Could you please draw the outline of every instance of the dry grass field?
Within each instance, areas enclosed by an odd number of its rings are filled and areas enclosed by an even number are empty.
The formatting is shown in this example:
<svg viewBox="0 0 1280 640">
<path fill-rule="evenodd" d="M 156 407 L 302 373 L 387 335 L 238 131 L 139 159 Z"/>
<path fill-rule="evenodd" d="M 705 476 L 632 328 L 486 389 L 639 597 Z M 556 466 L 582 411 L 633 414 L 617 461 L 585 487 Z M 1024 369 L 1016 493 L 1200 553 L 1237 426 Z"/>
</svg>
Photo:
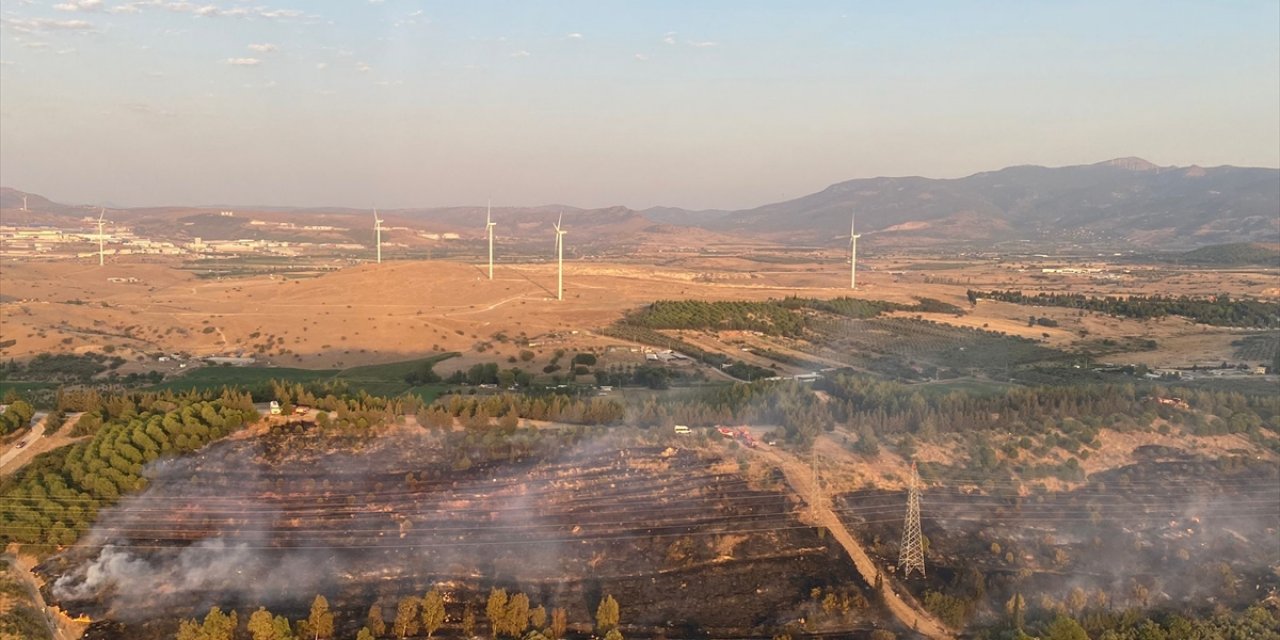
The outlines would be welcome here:
<svg viewBox="0 0 1280 640">
<path fill-rule="evenodd" d="M 0 350 L 0 357 L 22 359 L 44 352 L 111 352 L 130 361 L 120 372 L 156 369 L 178 372 L 178 364 L 157 362 L 154 354 L 184 352 L 194 356 L 252 354 L 261 363 L 309 368 L 346 367 L 407 359 L 442 351 L 462 352 L 443 369 L 510 358 L 520 352 L 513 340 L 522 336 L 537 344 L 538 364 L 557 348 L 572 350 L 618 344 L 617 339 L 594 335 L 591 330 L 609 325 L 628 310 L 658 299 L 757 300 L 794 295 L 823 298 L 849 295 L 846 268 L 833 261 L 771 264 L 737 257 L 653 256 L 653 265 L 573 261 L 565 265 L 565 301 L 554 301 L 555 273 L 553 264 L 500 264 L 491 283 L 476 265 L 444 261 L 402 261 L 354 266 L 312 278 L 294 279 L 266 276 L 202 280 L 174 262 L 119 259 L 102 268 L 84 261 L 8 262 L 0 272 L 0 342 L 13 342 Z M 1062 309 L 983 301 L 971 308 L 965 297 L 966 288 L 1110 294 L 1210 295 L 1221 291 L 1275 298 L 1276 274 L 1263 270 L 1171 271 L 1151 267 L 1083 265 L 1103 272 L 1079 274 L 1043 274 L 1043 264 L 892 256 L 862 261 L 857 297 L 912 304 L 917 297 L 935 298 L 967 309 L 967 315 L 927 314 L 929 320 L 1034 338 L 1051 347 L 1068 349 L 1104 340 L 1156 340 L 1158 349 L 1116 354 L 1114 360 L 1160 366 L 1233 359 L 1231 343 L 1241 331 L 1199 325 L 1177 318 L 1143 322 Z M 1028 327 L 1028 314 L 1056 319 L 1058 328 Z"/>
</svg>

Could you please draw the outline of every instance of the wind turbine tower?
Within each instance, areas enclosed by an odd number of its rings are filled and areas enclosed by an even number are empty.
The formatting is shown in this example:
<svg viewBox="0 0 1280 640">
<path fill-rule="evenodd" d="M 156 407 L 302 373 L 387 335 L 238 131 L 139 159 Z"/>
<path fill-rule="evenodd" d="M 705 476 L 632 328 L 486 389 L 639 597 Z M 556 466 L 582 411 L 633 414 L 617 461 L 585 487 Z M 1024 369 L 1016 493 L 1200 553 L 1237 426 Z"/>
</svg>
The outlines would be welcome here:
<svg viewBox="0 0 1280 640">
<path fill-rule="evenodd" d="M 378 264 L 382 263 L 381 254 L 381 224 L 383 220 L 379 218 L 375 207 L 373 211 L 375 222 L 376 248 L 376 259 Z"/>
<path fill-rule="evenodd" d="M 27 212 L 28 210 L 28 197 L 27 195 L 23 195 L 23 202 L 22 211 Z"/>
<path fill-rule="evenodd" d="M 488 238 L 488 258 L 489 256 L 488 274 L 489 280 L 493 281 L 493 261 L 494 249 L 493 245 L 494 239 L 494 228 L 496 225 L 491 218 L 491 200 L 488 205 L 486 219 L 486 227 Z"/>
<path fill-rule="evenodd" d="M 99 266 L 104 266 L 105 262 L 105 240 L 104 225 L 110 221 L 105 221 L 105 208 L 101 208 L 99 219 L 97 223 L 98 228 L 99 250 Z"/>
<path fill-rule="evenodd" d="M 566 233 L 562 228 L 562 212 L 555 226 L 556 236 L 556 246 L 558 266 L 557 300 L 563 300 L 563 237 Z"/>
<path fill-rule="evenodd" d="M 851 216 L 850 248 L 851 254 L 851 289 L 856 289 L 856 255 L 857 239 L 861 236 L 855 232 L 856 218 L 856 213 Z"/>
</svg>

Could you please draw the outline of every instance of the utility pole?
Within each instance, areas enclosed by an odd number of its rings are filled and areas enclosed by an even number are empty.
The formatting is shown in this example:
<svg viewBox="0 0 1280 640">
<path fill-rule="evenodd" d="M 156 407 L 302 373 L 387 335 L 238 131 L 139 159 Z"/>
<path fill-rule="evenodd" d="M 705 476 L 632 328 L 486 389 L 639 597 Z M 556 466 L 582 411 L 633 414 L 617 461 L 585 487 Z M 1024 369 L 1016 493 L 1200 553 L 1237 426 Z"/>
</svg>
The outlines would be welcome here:
<svg viewBox="0 0 1280 640">
<path fill-rule="evenodd" d="M 925 570 L 920 518 L 920 496 L 918 486 L 918 477 L 916 465 L 913 461 L 909 487 L 907 509 L 900 552 L 899 569 L 903 571 L 904 579 L 910 577 L 910 572 L 914 569 L 918 570 L 922 578 L 925 576 Z"/>
<path fill-rule="evenodd" d="M 816 522 L 818 518 L 819 508 L 819 504 L 822 498 L 822 494 L 817 466 L 817 449 L 816 439 L 811 448 L 811 482 L 810 503 L 811 515 Z"/>
</svg>

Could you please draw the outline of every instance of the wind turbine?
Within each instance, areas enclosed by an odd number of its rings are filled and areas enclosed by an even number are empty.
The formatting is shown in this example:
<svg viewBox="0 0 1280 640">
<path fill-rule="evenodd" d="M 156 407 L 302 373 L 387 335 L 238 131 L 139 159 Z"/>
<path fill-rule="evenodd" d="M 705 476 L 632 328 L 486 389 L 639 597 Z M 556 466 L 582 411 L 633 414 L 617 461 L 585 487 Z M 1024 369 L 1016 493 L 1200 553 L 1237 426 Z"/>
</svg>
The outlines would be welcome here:
<svg viewBox="0 0 1280 640">
<path fill-rule="evenodd" d="M 856 254 L 857 240 L 860 236 L 860 234 L 855 233 L 856 213 L 851 216 L 850 248 L 851 256 L 851 289 L 856 289 Z"/>
<path fill-rule="evenodd" d="M 556 246 L 558 266 L 558 277 L 557 300 L 563 300 L 563 237 L 566 233 L 562 228 L 562 221 L 563 215 L 562 211 L 555 226 L 556 236 Z"/>
<path fill-rule="evenodd" d="M 22 211 L 27 212 L 28 210 L 28 196 L 24 194 L 23 197 L 23 202 Z"/>
<path fill-rule="evenodd" d="M 101 208 L 100 212 L 100 216 L 97 222 L 98 229 L 99 249 L 99 266 L 104 266 L 105 260 L 104 256 L 105 252 L 105 242 L 104 225 L 110 221 L 105 221 L 105 208 Z"/>
<path fill-rule="evenodd" d="M 493 280 L 493 253 L 494 227 L 497 225 L 491 219 L 491 200 L 488 205 L 486 219 L 486 228 L 488 236 L 489 265 L 488 276 L 491 281 Z"/>
<path fill-rule="evenodd" d="M 383 220 L 379 218 L 375 207 L 373 211 L 375 224 L 377 262 L 379 265 L 382 261 L 381 256 L 381 224 Z"/>
</svg>

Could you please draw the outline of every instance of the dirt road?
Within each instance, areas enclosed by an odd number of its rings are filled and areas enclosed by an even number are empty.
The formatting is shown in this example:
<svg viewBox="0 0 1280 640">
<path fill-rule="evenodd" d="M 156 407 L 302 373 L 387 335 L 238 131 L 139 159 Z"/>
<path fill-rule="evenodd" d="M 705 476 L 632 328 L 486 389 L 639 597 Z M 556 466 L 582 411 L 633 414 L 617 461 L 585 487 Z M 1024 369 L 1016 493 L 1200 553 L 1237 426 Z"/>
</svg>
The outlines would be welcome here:
<svg viewBox="0 0 1280 640">
<path fill-rule="evenodd" d="M 829 500 L 824 496 L 816 505 L 812 504 L 813 494 L 813 478 L 809 466 L 791 454 L 772 448 L 760 448 L 753 451 L 781 469 L 789 485 L 811 507 L 802 519 L 807 523 L 826 528 L 844 548 L 853 560 L 857 570 L 868 584 L 875 585 L 878 577 L 884 580 L 883 599 L 889 611 L 906 626 L 929 638 L 938 639 L 951 639 L 957 636 L 928 612 L 904 599 L 892 585 L 891 576 L 883 575 L 861 545 L 850 533 L 832 509 Z"/>
<path fill-rule="evenodd" d="M 0 557 L 0 561 L 12 566 L 15 574 L 27 588 L 30 601 L 44 614 L 44 620 L 54 640 L 79 640 L 87 627 L 87 620 L 73 620 L 60 610 L 47 605 L 40 590 L 41 582 L 32 571 L 37 561 L 33 557 L 16 555 L 12 546 Z"/>
</svg>

